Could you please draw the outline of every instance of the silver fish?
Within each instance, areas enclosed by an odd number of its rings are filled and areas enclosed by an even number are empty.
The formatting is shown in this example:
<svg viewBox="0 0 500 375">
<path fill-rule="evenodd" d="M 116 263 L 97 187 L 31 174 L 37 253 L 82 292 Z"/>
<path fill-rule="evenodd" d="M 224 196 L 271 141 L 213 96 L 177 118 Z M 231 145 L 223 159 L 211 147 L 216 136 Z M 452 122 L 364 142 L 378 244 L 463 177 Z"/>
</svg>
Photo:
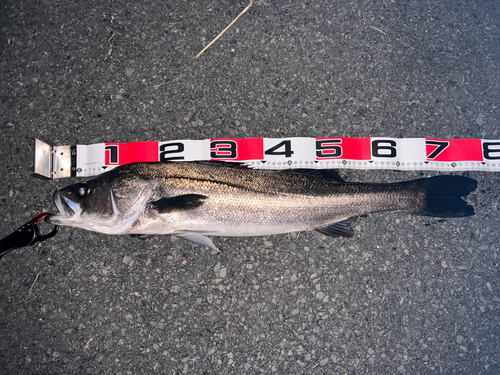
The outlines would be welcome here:
<svg viewBox="0 0 500 375">
<path fill-rule="evenodd" d="M 442 217 L 462 217 L 474 215 L 474 209 L 461 199 L 476 189 L 477 182 L 470 178 L 458 176 L 441 176 L 387 184 L 348 183 L 342 180 L 335 171 L 321 170 L 259 171 L 216 163 L 173 162 L 157 164 L 140 163 L 119 167 L 87 182 L 75 184 L 55 192 L 54 201 L 60 213 L 47 218 L 50 223 L 112 234 L 135 234 L 139 235 L 172 234 L 214 248 L 214 243 L 205 235 L 220 236 L 257 236 L 302 231 L 316 230 L 330 236 L 352 237 L 353 232 L 350 226 L 357 216 L 370 213 L 388 211 L 400 211 L 418 215 Z"/>
</svg>

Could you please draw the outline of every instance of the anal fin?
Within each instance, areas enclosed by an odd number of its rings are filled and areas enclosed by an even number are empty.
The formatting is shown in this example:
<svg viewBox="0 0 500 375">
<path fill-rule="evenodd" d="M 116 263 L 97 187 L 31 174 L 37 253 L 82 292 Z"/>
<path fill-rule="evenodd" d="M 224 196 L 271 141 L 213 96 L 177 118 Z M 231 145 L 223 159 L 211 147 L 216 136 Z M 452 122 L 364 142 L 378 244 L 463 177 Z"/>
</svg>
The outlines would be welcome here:
<svg viewBox="0 0 500 375">
<path fill-rule="evenodd" d="M 349 238 L 353 237 L 354 233 L 353 229 L 349 226 L 358 218 L 356 217 L 352 217 L 341 221 L 321 228 L 317 228 L 315 230 L 328 236 L 337 237 L 345 237 Z"/>
</svg>

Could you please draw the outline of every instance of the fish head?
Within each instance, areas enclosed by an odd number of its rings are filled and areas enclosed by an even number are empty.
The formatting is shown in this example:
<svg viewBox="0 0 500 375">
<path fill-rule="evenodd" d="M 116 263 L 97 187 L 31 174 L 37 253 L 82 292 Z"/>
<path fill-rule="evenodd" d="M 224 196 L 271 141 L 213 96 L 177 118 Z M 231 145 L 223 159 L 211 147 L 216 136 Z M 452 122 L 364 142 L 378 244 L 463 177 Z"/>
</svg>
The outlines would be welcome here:
<svg viewBox="0 0 500 375">
<path fill-rule="evenodd" d="M 71 185 L 55 192 L 53 198 L 59 212 L 55 215 L 47 217 L 47 221 L 57 225 L 76 227 L 99 232 L 113 234 L 125 233 L 142 214 L 152 191 L 152 187 L 150 181 L 126 170 L 117 169 L 104 174 L 95 179 L 85 182 Z"/>
</svg>

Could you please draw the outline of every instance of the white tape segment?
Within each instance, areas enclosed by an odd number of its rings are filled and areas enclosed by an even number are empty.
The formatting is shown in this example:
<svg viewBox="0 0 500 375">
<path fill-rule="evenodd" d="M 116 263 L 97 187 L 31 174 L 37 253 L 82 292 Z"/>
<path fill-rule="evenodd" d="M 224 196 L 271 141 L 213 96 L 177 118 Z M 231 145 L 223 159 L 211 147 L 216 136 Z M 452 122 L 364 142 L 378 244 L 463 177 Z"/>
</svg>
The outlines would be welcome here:
<svg viewBox="0 0 500 375">
<path fill-rule="evenodd" d="M 117 166 L 137 162 L 195 161 L 237 161 L 257 169 L 281 169 L 298 168 L 333 169 L 379 169 L 437 171 L 482 171 L 493 172 L 500 171 L 500 140 L 469 139 L 395 138 L 384 138 L 380 137 L 364 138 L 331 137 L 327 138 L 253 138 L 231 139 L 179 140 L 160 142 L 103 143 L 88 145 L 66 146 L 51 146 L 39 140 L 35 142 L 35 174 L 50 178 L 94 176 L 110 170 Z"/>
</svg>

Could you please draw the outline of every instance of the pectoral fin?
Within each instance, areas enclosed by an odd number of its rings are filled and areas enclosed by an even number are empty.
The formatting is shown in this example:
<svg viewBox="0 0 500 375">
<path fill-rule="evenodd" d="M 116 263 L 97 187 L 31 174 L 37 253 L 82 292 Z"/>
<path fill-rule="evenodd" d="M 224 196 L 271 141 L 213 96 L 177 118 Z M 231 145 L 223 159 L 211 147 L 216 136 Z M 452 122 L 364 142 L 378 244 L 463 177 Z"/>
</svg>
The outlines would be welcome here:
<svg viewBox="0 0 500 375">
<path fill-rule="evenodd" d="M 332 224 L 328 226 L 316 229 L 315 230 L 328 236 L 337 237 L 344 237 L 351 238 L 354 234 L 353 230 L 350 226 L 358 217 L 352 217 L 345 220 Z"/>
<path fill-rule="evenodd" d="M 219 251 L 219 250 L 213 243 L 211 239 L 200 234 L 176 234 L 176 236 L 183 238 L 208 247 L 213 249 Z"/>
<path fill-rule="evenodd" d="M 151 207 L 155 208 L 159 214 L 164 214 L 179 210 L 193 209 L 201 206 L 208 197 L 203 195 L 195 194 L 186 194 L 183 195 L 161 199 L 150 203 Z"/>
</svg>

